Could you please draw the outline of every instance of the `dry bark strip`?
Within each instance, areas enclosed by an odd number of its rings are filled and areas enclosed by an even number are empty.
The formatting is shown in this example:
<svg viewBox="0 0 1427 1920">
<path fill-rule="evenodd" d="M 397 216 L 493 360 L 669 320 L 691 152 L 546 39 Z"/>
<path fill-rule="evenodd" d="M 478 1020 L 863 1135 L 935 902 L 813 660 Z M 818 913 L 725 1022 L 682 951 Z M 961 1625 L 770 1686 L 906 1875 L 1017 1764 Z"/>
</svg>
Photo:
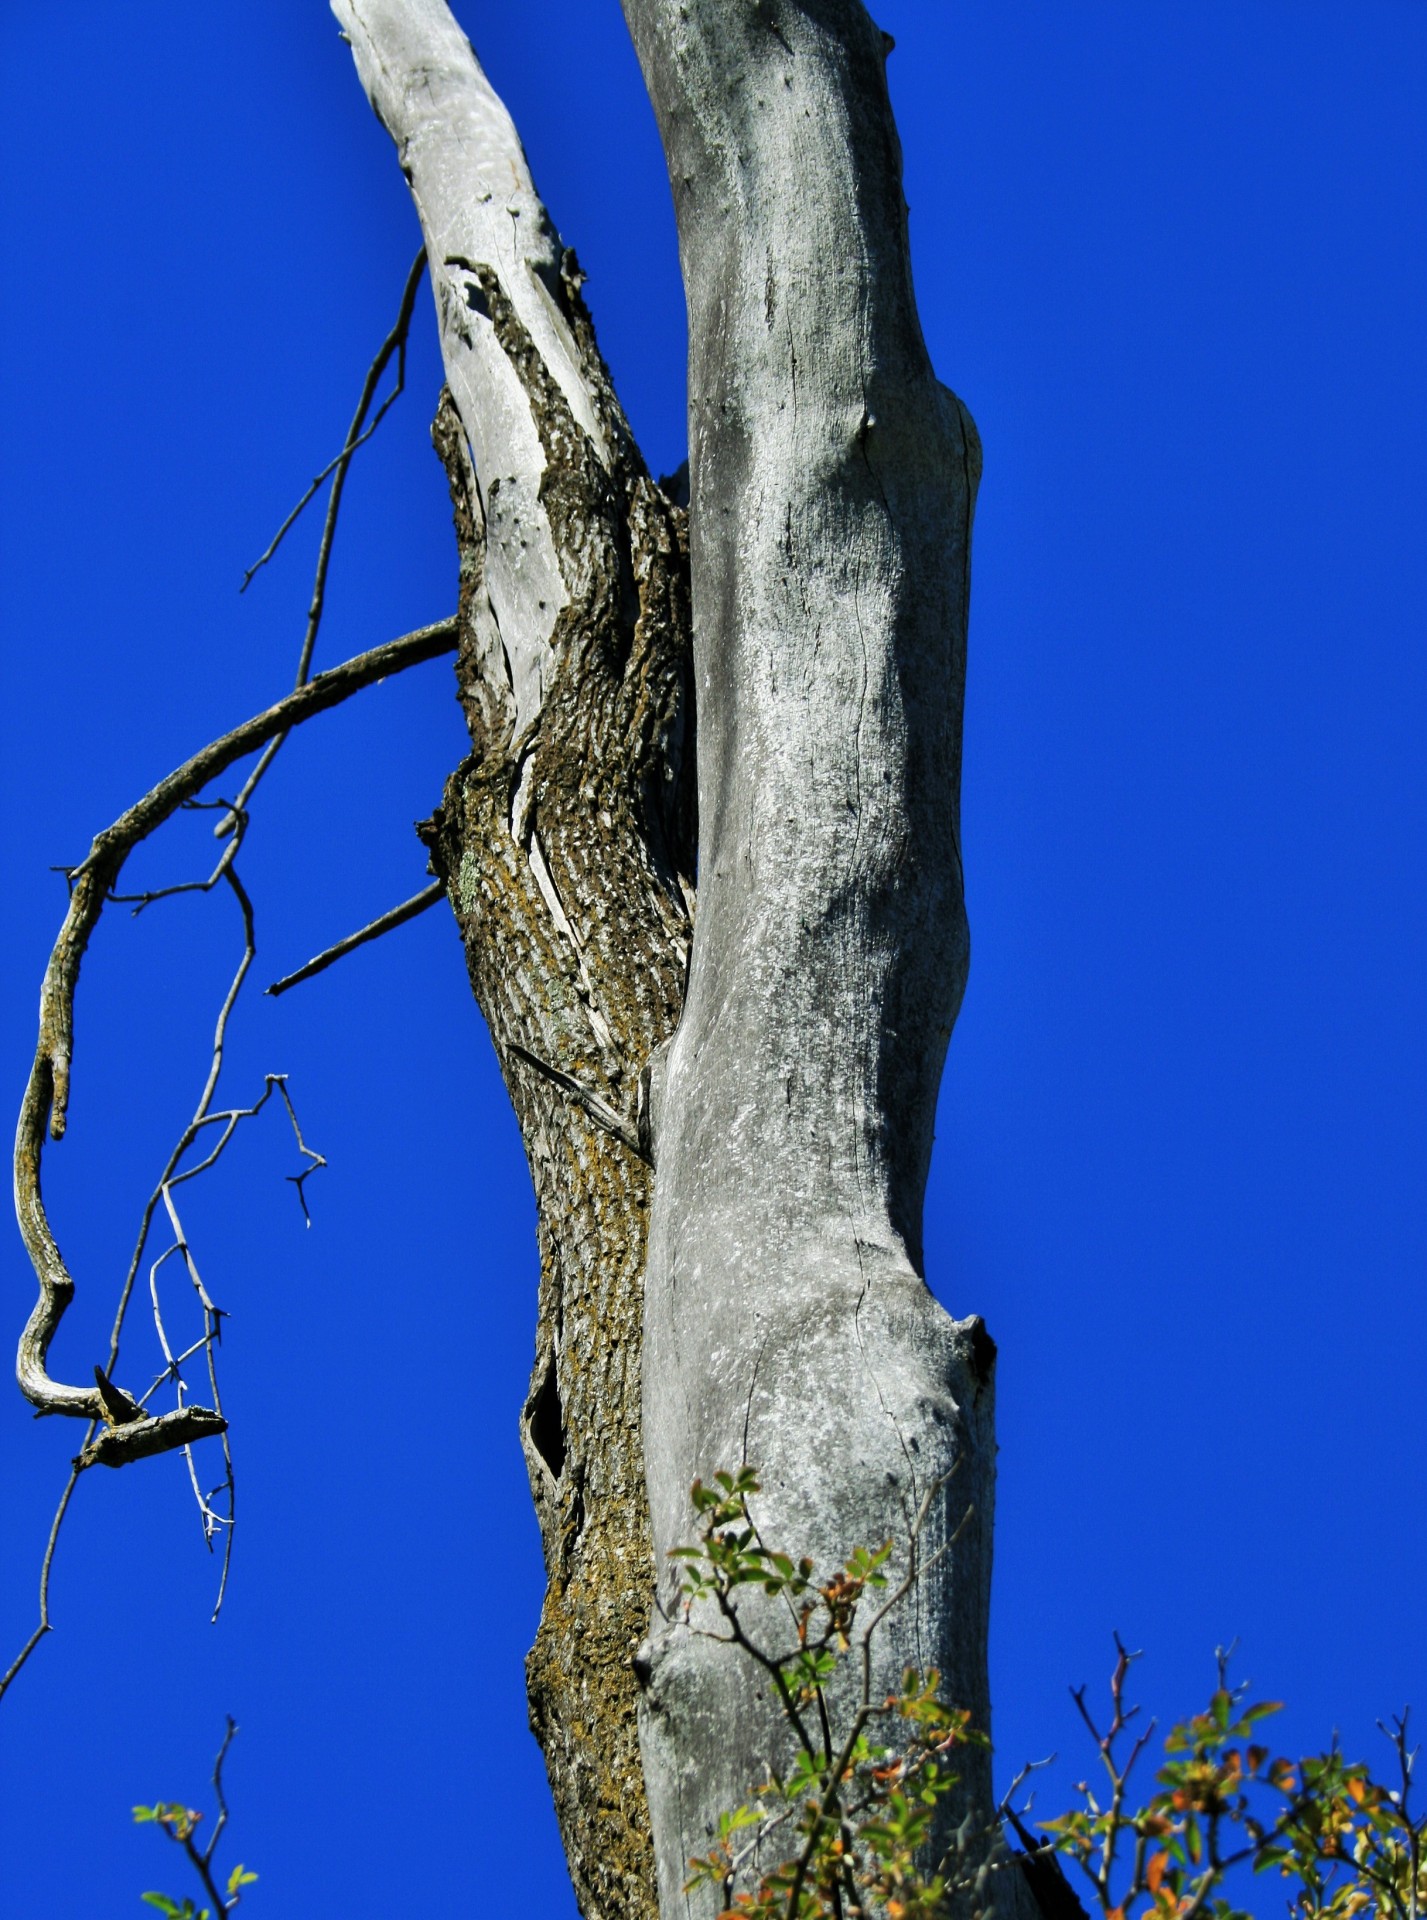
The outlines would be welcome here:
<svg viewBox="0 0 1427 1920">
<path fill-rule="evenodd" d="M 544 1546 L 548 1589 L 527 1676 L 532 1725 L 542 1745 L 580 1908 L 589 1916 L 655 1913 L 652 1853 L 639 1764 L 633 1655 L 646 1630 L 653 1589 L 642 1440 L 640 1354 L 651 1169 L 646 1159 L 556 1080 L 552 1071 L 633 1121 L 642 1066 L 677 1021 L 687 958 L 689 837 L 680 738 L 688 614 L 682 516 L 640 472 L 594 516 L 610 537 L 599 564 L 587 568 L 587 591 L 563 612 L 565 658 L 550 680 L 541 727 L 518 755 L 505 690 L 482 672 L 471 609 L 481 590 L 481 544 L 466 443 L 448 395 L 433 434 L 450 476 L 462 562 L 462 689 L 474 753 L 452 777 L 427 839 L 460 924 L 472 985 L 491 1032 L 525 1141 L 537 1201 L 540 1260 L 536 1359 L 521 1434 Z"/>
</svg>

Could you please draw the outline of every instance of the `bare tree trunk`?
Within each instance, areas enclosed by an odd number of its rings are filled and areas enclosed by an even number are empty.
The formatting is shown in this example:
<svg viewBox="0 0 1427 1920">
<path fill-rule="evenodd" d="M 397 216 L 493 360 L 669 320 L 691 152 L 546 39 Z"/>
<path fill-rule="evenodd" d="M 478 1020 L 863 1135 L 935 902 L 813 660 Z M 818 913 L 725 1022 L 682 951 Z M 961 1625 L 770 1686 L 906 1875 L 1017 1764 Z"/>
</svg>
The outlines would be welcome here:
<svg viewBox="0 0 1427 1920">
<path fill-rule="evenodd" d="M 645 1439 L 656 1566 L 688 1530 L 688 1486 L 696 1474 L 745 1459 L 761 1469 L 763 1536 L 825 1565 L 898 1531 L 929 1483 L 949 1475 L 926 1546 L 935 1553 L 970 1508 L 972 1521 L 892 1622 L 879 1655 L 881 1680 L 893 1689 L 904 1664 L 940 1668 L 947 1694 L 987 1725 L 986 1640 L 994 1469 L 991 1342 L 979 1320 L 951 1320 L 922 1278 L 922 1209 L 939 1079 L 967 968 L 957 812 L 970 529 L 980 455 L 970 418 L 932 373 L 913 303 L 900 159 L 883 73 L 888 44 L 857 0 L 624 0 L 660 127 L 673 186 L 690 323 L 691 538 L 700 812 L 699 902 L 687 999 L 659 1095 L 644 1348 Z M 641 1730 L 665 1914 L 681 1910 L 686 1864 L 719 1812 L 744 1796 L 781 1742 L 758 1672 L 676 1622 L 656 1617 Z M 990 1820 L 989 1772 L 971 1765 L 966 1796 Z"/>
<path fill-rule="evenodd" d="M 775 1758 L 786 1732 L 753 1667 L 678 1620 L 666 1552 L 690 1533 L 689 1482 L 748 1460 L 764 1480 L 758 1515 L 767 1539 L 824 1563 L 901 1532 L 927 1487 L 942 1483 L 923 1546 L 939 1558 L 880 1641 L 878 1685 L 912 1665 L 941 1669 L 946 1693 L 987 1725 L 986 1640 L 994 1469 L 992 1343 L 978 1319 L 952 1320 L 922 1277 L 921 1218 L 937 1087 L 967 968 L 957 812 L 969 539 L 980 452 L 969 416 L 932 374 L 913 305 L 900 162 L 882 71 L 887 45 L 857 0 L 624 0 L 669 159 L 689 307 L 693 672 L 698 714 L 699 901 L 684 1001 L 692 896 L 687 562 L 683 514 L 645 473 L 594 346 L 574 270 L 535 195 L 514 130 L 441 0 L 334 0 L 370 100 L 395 141 L 425 229 L 450 391 L 435 434 L 450 476 L 462 557 L 462 686 L 474 752 L 450 783 L 429 835 L 523 1130 L 541 1217 L 540 1326 L 524 1435 L 551 1583 L 530 1670 L 531 1698 L 580 1903 L 587 1915 L 652 1914 L 673 1915 L 713 1910 L 682 1892 L 688 1859 Z M 972 1757 L 960 1807 L 990 1821 L 989 1769 Z M 645 1802 L 634 1745 L 634 1646 L 648 1632 L 638 1665 Z"/>
<path fill-rule="evenodd" d="M 640 1070 L 678 1020 L 687 961 L 693 869 L 692 756 L 685 746 L 689 608 L 684 513 L 649 478 L 611 388 L 579 292 L 579 274 L 536 196 L 515 131 L 441 0 L 336 0 L 365 88 L 397 145 L 425 232 L 449 387 L 433 432 L 451 484 L 461 561 L 459 682 L 473 746 L 427 832 L 433 860 L 458 916 L 474 990 L 487 1020 L 521 1126 L 537 1197 L 541 1265 L 536 1362 L 521 1429 L 550 1582 L 528 1676 L 532 1724 L 543 1747 L 576 1893 L 587 1916 L 654 1914 L 653 1860 L 637 1742 L 633 1654 L 646 1629 L 653 1590 L 641 1421 L 641 1317 L 651 1170 L 639 1133 Z"/>
</svg>

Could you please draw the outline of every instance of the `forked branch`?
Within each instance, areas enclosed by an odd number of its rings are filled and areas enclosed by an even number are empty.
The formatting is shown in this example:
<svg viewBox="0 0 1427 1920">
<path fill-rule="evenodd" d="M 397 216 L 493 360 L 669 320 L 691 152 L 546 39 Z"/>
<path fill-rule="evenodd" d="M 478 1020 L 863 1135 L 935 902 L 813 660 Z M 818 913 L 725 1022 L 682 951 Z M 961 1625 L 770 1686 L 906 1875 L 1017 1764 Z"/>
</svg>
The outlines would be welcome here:
<svg viewBox="0 0 1427 1920">
<path fill-rule="evenodd" d="M 39 1298 L 21 1337 L 16 1370 L 20 1388 L 42 1414 L 57 1413 L 104 1423 L 108 1429 L 93 1456 L 111 1466 L 185 1444 L 203 1432 L 222 1432 L 224 1422 L 214 1410 L 188 1407 L 157 1419 L 141 1414 L 113 1424 L 101 1388 L 72 1386 L 50 1379 L 46 1364 L 49 1345 L 73 1295 L 74 1283 L 60 1254 L 41 1198 L 41 1163 L 46 1131 L 57 1141 L 65 1132 L 73 1046 L 74 998 L 84 952 L 130 852 L 203 787 L 245 755 L 374 682 L 456 649 L 455 619 L 435 623 L 358 656 L 322 674 L 210 744 L 164 779 L 95 839 L 83 863 L 68 872 L 71 900 L 42 983 L 38 1046 L 21 1107 L 15 1147 L 14 1184 L 17 1219 L 39 1283 Z M 106 1382 L 107 1396 L 129 1399 Z"/>
</svg>

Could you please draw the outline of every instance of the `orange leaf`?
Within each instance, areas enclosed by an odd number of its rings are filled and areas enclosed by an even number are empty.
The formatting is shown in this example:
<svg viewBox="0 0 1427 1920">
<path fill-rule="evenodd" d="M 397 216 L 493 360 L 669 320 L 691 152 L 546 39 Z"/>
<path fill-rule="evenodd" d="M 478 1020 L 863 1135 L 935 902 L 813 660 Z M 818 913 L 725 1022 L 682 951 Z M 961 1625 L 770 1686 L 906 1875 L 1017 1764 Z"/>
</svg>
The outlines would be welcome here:
<svg viewBox="0 0 1427 1920">
<path fill-rule="evenodd" d="M 1169 1856 L 1167 1852 L 1160 1852 L 1151 1857 L 1146 1872 L 1146 1883 L 1151 1894 L 1157 1894 L 1169 1863 Z"/>
</svg>

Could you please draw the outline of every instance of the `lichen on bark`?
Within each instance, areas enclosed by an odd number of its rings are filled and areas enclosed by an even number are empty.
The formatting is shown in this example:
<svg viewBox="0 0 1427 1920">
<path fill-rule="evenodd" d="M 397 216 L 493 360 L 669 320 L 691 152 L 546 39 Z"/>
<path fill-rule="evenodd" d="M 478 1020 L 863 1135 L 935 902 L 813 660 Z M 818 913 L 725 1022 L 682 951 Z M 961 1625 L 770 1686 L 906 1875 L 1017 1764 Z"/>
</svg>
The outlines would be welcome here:
<svg viewBox="0 0 1427 1920">
<path fill-rule="evenodd" d="M 473 989 L 487 1021 L 521 1128 L 537 1199 L 540 1270 L 535 1361 L 521 1434 L 543 1542 L 549 1586 L 527 1674 L 532 1726 L 543 1748 L 578 1900 L 586 1915 L 654 1916 L 658 1908 L 638 1746 L 633 1653 L 646 1632 L 654 1586 L 642 1449 L 640 1356 L 651 1166 L 535 1064 L 542 1061 L 633 1118 L 641 1070 L 679 1018 L 691 927 L 693 824 L 687 676 L 689 629 L 685 514 L 649 478 L 610 393 L 570 259 L 561 291 L 616 453 L 612 472 L 597 459 L 489 270 L 481 276 L 483 297 L 531 399 L 547 461 L 541 492 L 570 594 L 552 632 L 552 661 L 537 722 L 517 735 L 513 694 L 500 650 L 491 646 L 483 574 L 484 516 L 464 432 L 448 392 L 432 431 L 450 481 L 460 562 L 458 685 L 473 745 L 424 834 L 457 916 Z"/>
</svg>

